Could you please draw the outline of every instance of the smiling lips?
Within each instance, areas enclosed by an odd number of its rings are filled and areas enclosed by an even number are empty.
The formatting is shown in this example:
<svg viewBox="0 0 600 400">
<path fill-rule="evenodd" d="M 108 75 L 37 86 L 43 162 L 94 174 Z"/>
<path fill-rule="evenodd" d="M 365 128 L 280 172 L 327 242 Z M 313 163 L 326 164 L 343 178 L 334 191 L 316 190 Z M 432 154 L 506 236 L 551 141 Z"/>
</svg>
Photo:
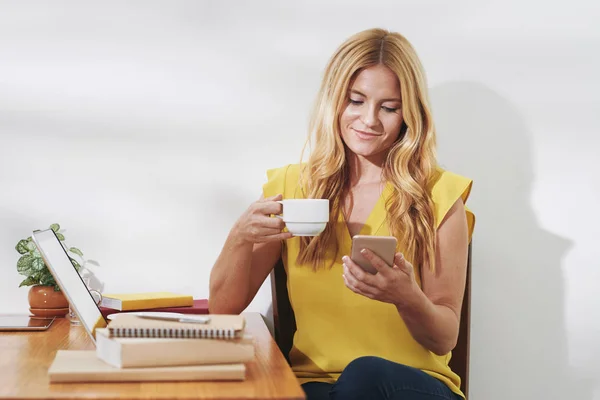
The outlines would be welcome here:
<svg viewBox="0 0 600 400">
<path fill-rule="evenodd" d="M 373 133 L 370 133 L 362 131 L 352 128 L 353 130 L 360 139 L 365 140 L 372 140 L 380 136 L 382 136 L 381 135 Z"/>
</svg>

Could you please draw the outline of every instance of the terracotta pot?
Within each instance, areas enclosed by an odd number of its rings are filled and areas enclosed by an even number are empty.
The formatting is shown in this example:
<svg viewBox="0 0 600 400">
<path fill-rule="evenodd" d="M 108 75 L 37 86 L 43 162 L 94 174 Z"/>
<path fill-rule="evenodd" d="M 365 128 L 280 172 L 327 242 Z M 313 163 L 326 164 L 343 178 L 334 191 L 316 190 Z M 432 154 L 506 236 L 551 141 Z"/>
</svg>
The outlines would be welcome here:
<svg viewBox="0 0 600 400">
<path fill-rule="evenodd" d="M 62 291 L 54 291 L 54 287 L 52 286 L 35 285 L 30 288 L 28 295 L 28 299 L 30 307 L 30 311 L 33 315 L 41 317 L 50 317 L 54 316 L 59 317 L 63 317 L 69 312 L 69 304 Z"/>
</svg>

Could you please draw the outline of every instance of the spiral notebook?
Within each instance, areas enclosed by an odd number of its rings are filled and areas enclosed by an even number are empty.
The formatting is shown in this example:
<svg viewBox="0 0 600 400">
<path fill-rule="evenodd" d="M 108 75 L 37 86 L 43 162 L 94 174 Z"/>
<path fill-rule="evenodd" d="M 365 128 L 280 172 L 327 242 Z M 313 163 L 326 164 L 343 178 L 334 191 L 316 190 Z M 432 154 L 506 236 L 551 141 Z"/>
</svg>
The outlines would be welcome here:
<svg viewBox="0 0 600 400">
<path fill-rule="evenodd" d="M 209 314 L 210 320 L 206 323 L 192 323 L 142 318 L 134 315 L 119 314 L 119 316 L 110 322 L 107 327 L 110 337 L 140 337 L 163 338 L 188 338 L 231 339 L 241 337 L 245 326 L 245 318 L 241 315 Z"/>
</svg>

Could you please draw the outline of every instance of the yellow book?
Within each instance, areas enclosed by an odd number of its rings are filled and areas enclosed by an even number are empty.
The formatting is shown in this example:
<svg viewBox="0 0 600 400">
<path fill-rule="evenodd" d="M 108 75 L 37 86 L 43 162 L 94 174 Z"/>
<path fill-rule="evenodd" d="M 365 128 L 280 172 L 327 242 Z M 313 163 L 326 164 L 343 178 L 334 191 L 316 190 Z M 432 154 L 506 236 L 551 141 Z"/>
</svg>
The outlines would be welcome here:
<svg viewBox="0 0 600 400">
<path fill-rule="evenodd" d="M 167 292 L 147 292 L 145 293 L 104 294 L 103 293 L 100 306 L 113 309 L 124 311 L 142 310 L 158 308 L 193 306 L 193 296 Z"/>
</svg>

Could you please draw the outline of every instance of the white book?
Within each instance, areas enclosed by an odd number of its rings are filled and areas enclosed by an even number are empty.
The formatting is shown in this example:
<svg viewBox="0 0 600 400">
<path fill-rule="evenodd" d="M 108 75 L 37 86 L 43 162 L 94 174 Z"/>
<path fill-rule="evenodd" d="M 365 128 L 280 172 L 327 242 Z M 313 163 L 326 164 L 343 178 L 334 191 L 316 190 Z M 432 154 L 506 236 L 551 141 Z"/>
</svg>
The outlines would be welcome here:
<svg viewBox="0 0 600 400">
<path fill-rule="evenodd" d="M 255 353 L 253 339 L 249 334 L 237 339 L 154 338 L 116 337 L 111 337 L 107 328 L 97 328 L 96 333 L 96 354 L 99 359 L 114 367 L 121 368 L 190 365 L 215 364 L 243 363 L 253 360 Z"/>
<path fill-rule="evenodd" d="M 129 382 L 152 381 L 211 381 L 232 380 L 236 381 L 245 380 L 245 364 L 200 365 L 144 368 L 117 368 L 107 364 L 97 358 L 94 350 L 58 350 L 54 360 L 48 371 L 50 383 L 63 382 Z"/>
</svg>

